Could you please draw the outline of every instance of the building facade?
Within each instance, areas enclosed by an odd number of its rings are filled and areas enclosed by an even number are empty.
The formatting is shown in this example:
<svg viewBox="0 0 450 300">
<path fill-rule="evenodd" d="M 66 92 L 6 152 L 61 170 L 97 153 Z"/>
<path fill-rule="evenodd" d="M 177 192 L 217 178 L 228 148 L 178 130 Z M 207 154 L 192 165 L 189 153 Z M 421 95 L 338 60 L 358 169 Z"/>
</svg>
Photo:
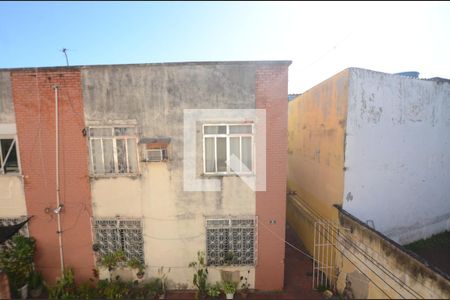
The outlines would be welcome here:
<svg viewBox="0 0 450 300">
<path fill-rule="evenodd" d="M 192 287 L 193 272 L 187 265 L 196 259 L 198 250 L 205 252 L 212 283 L 220 279 L 220 270 L 236 271 L 247 274 L 252 287 L 263 290 L 278 290 L 283 288 L 284 264 L 285 202 L 287 170 L 287 91 L 288 61 L 265 61 L 261 62 L 217 62 L 95 66 L 0 70 L 0 136 L 2 143 L 2 172 L 0 176 L 0 218 L 7 220 L 33 215 L 29 223 L 29 234 L 37 239 L 36 266 L 51 283 L 61 274 L 61 265 L 73 268 L 79 282 L 90 278 L 99 256 L 120 249 L 130 258 L 136 258 L 146 265 L 146 277 L 156 276 L 159 267 L 170 268 L 169 288 Z M 190 131 L 186 129 L 187 112 L 194 112 L 195 122 Z M 247 182 L 251 179 L 264 182 L 264 188 L 255 189 Z M 264 120 L 247 113 L 255 110 L 264 112 Z M 262 132 L 265 144 L 264 151 L 257 145 Z M 199 184 L 193 189 L 186 184 L 187 179 Z M 187 152 L 187 142 L 193 145 L 193 152 Z M 216 190 L 208 188 L 214 180 Z M 238 165 L 229 160 L 238 157 Z"/>
<path fill-rule="evenodd" d="M 362 221 L 400 244 L 406 244 L 450 229 L 450 186 L 446 183 L 450 182 L 450 134 L 450 85 L 448 80 L 438 78 L 425 80 L 355 68 L 345 70 L 305 92 L 289 103 L 289 160 L 288 186 L 298 200 L 306 204 L 322 218 L 337 222 L 337 211 L 332 205 L 338 205 Z M 300 234 L 309 250 L 313 247 L 313 229 L 308 225 L 298 223 Z"/>
</svg>

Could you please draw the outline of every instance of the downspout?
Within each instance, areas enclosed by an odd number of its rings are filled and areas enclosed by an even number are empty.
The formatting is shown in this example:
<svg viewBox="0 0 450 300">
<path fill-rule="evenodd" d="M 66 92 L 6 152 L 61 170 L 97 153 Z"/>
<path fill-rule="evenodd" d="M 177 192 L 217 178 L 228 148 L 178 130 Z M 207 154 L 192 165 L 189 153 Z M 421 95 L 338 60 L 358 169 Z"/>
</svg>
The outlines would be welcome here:
<svg viewBox="0 0 450 300">
<path fill-rule="evenodd" d="M 56 85 L 54 86 L 55 96 L 55 107 L 56 139 L 56 193 L 57 209 L 60 208 L 60 196 L 59 173 L 59 116 L 58 111 L 59 113 L 58 106 L 58 86 Z M 64 274 L 64 263 L 63 254 L 62 235 L 61 224 L 60 209 L 57 213 L 57 227 L 58 227 L 57 231 L 59 243 L 60 262 L 61 268 L 61 279 Z"/>
</svg>

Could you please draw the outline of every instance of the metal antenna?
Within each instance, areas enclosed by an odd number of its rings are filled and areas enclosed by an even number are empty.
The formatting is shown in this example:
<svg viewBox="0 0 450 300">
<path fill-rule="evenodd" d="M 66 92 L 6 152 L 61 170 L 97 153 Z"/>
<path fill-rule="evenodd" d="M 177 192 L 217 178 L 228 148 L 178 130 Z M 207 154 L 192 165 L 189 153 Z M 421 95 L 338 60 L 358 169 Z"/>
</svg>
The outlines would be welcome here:
<svg viewBox="0 0 450 300">
<path fill-rule="evenodd" d="M 67 54 L 67 51 L 70 49 L 64 48 L 61 50 L 64 54 L 66 59 L 67 66 L 69 66 L 69 62 Z"/>
</svg>

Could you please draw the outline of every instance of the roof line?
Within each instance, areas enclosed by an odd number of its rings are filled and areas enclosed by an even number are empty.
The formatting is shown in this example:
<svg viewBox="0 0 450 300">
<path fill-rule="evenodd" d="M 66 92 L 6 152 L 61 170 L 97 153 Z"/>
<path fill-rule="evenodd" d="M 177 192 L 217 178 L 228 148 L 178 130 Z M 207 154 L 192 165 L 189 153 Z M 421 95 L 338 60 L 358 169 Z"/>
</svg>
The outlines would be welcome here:
<svg viewBox="0 0 450 300">
<path fill-rule="evenodd" d="M 135 67 L 156 66 L 166 66 L 189 65 L 289 65 L 293 62 L 290 60 L 262 60 L 260 61 L 204 61 L 182 62 L 174 62 L 152 63 L 121 64 L 108 64 L 86 65 L 62 66 L 55 66 L 33 67 L 2 68 L 0 68 L 0 71 L 17 70 L 33 70 L 40 69 L 38 70 L 67 69 L 97 68 L 106 67 L 120 67 L 131 66 Z"/>
</svg>

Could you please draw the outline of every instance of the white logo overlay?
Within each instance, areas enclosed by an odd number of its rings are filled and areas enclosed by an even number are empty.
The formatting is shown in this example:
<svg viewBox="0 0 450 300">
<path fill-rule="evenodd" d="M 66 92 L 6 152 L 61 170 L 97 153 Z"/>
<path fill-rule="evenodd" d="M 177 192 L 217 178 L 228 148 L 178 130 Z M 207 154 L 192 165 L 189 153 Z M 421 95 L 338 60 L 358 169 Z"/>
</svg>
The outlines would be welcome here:
<svg viewBox="0 0 450 300">
<path fill-rule="evenodd" d="M 184 191 L 221 191 L 221 181 L 217 176 L 238 176 L 252 191 L 266 191 L 266 109 L 184 109 L 184 132 L 183 136 L 184 148 L 184 160 L 183 180 Z"/>
</svg>

